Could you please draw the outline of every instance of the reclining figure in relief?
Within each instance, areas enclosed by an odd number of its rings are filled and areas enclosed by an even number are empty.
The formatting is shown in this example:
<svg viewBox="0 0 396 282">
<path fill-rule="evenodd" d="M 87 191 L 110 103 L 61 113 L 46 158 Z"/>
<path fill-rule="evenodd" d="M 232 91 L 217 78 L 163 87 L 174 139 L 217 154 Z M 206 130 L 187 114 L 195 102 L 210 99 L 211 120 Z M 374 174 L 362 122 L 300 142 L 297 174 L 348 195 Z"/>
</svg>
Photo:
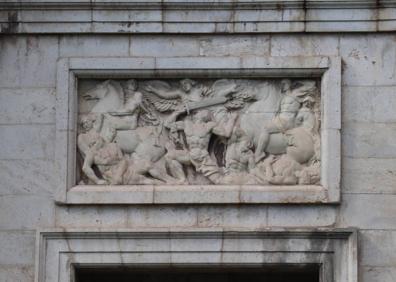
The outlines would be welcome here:
<svg viewBox="0 0 396 282">
<path fill-rule="evenodd" d="M 81 95 L 79 102 L 79 112 L 78 151 L 81 161 L 80 184 L 135 185 L 186 184 L 299 185 L 314 185 L 320 183 L 320 111 L 321 105 L 317 82 L 312 80 L 240 79 L 224 79 L 140 80 L 130 79 L 128 80 L 108 80 L 95 85 Z"/>
</svg>

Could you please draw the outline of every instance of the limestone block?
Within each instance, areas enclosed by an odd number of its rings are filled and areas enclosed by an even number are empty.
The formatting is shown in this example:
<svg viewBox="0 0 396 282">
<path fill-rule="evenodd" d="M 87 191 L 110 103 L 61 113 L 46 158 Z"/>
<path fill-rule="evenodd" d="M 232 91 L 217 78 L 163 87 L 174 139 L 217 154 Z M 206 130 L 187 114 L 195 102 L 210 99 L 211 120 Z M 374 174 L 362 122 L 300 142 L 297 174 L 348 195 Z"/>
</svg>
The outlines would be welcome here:
<svg viewBox="0 0 396 282">
<path fill-rule="evenodd" d="M 196 23 L 205 22 L 224 22 L 229 20 L 232 16 L 233 10 L 222 10 L 214 9 L 210 10 L 204 9 L 197 9 L 185 11 L 181 10 L 174 10 L 164 10 L 163 14 L 163 18 L 164 22 L 198 22 Z"/>
<path fill-rule="evenodd" d="M 392 158 L 396 157 L 396 143 L 393 141 L 396 137 L 396 124 L 392 123 L 356 123 L 344 123 L 342 135 L 344 156 L 352 157 L 383 158 Z"/>
<path fill-rule="evenodd" d="M 190 22 L 179 22 L 175 23 L 169 22 L 167 22 L 162 24 L 162 32 L 169 33 L 190 33 L 194 34 L 203 33 L 212 33 L 216 32 L 216 24 L 211 22 L 210 23 Z"/>
<path fill-rule="evenodd" d="M 155 58 L 116 58 L 106 57 L 99 60 L 96 58 L 84 58 L 70 58 L 70 66 L 67 66 L 67 61 L 68 60 L 60 61 L 60 63 L 66 64 L 66 66 L 61 66 L 63 72 L 67 72 L 67 67 L 74 69 L 93 70 L 110 69 L 116 71 L 121 70 L 125 71 L 125 70 L 155 69 Z M 68 89 L 66 80 L 66 85 L 60 85 L 67 91 Z M 65 83 L 62 79 L 62 77 L 59 77 L 60 84 Z M 66 69 L 62 68 L 66 67 Z"/>
<path fill-rule="evenodd" d="M 395 251 L 396 247 L 396 231 L 392 230 L 362 230 L 359 235 L 360 244 L 361 248 L 361 257 L 360 261 L 361 265 L 366 266 L 389 267 L 396 267 L 396 255 Z"/>
<path fill-rule="evenodd" d="M 378 16 L 382 21 L 381 20 L 378 24 L 378 30 L 381 31 L 394 31 L 396 28 L 396 20 L 395 22 L 396 14 L 396 8 L 387 8 L 383 9 L 379 9 Z"/>
<path fill-rule="evenodd" d="M 154 185 L 154 203 L 162 204 L 165 203 L 239 203 L 240 199 L 239 197 L 240 193 L 240 186 L 237 185 L 233 186 L 223 185 L 225 186 L 220 185 L 208 187 L 183 185 L 177 186 L 170 186 Z"/>
<path fill-rule="evenodd" d="M 396 227 L 395 215 L 396 211 L 396 195 L 372 194 L 343 194 L 341 207 L 339 217 L 339 227 L 352 227 L 376 229 L 391 229 Z"/>
<path fill-rule="evenodd" d="M 156 63 L 156 67 L 160 69 L 191 69 L 191 67 L 198 69 L 202 69 L 200 68 L 207 69 L 209 65 L 211 69 L 228 68 L 240 68 L 240 59 L 237 57 L 228 58 L 214 57 L 200 57 L 198 58 L 185 57 L 181 58 L 157 58 Z"/>
<path fill-rule="evenodd" d="M 0 197 L 0 204 L 2 211 L 0 217 L 0 225 L 3 230 L 30 229 L 43 228 L 53 226 L 54 222 L 54 202 L 52 198 L 27 195 L 8 195 Z"/>
<path fill-rule="evenodd" d="M 321 226 L 321 227 L 334 225 L 336 221 L 337 211 L 336 207 L 326 206 L 328 207 L 302 206 L 269 206 L 268 209 L 268 226 L 295 227 L 310 227 Z"/>
<path fill-rule="evenodd" d="M 386 31 L 393 32 L 396 28 L 396 21 L 394 20 L 390 20 L 392 21 L 382 21 L 378 23 L 378 30 L 381 31 Z"/>
<path fill-rule="evenodd" d="M 264 35 L 250 36 L 224 36 L 221 35 L 217 36 L 200 37 L 200 55 L 207 56 L 242 56 L 246 55 L 255 56 L 269 56 L 269 36 Z"/>
<path fill-rule="evenodd" d="M 2 66 L 0 69 L 0 85 L 3 87 L 55 87 L 56 62 L 58 55 L 58 41 L 56 37 L 40 36 L 20 36 L 18 37 L 7 37 L 2 39 L 0 47 L 0 61 L 2 62 Z"/>
<path fill-rule="evenodd" d="M 396 107 L 396 87 L 392 86 L 380 87 L 382 86 L 370 87 L 364 86 L 366 87 L 343 87 L 343 117 L 344 121 L 373 122 L 387 123 L 390 122 L 396 122 L 396 113 L 394 110 Z"/>
<path fill-rule="evenodd" d="M 377 30 L 376 21 L 350 21 L 346 20 L 347 21 L 312 21 L 306 23 L 306 31 L 309 32 L 374 32 Z"/>
<path fill-rule="evenodd" d="M 0 268 L 0 281 L 5 282 L 17 282 L 34 281 L 34 270 L 35 270 L 34 266 L 29 266 L 11 265 L 13 266 L 7 265 L 1 265 Z"/>
<path fill-rule="evenodd" d="M 75 206 L 68 207 L 62 206 L 58 206 L 56 210 L 56 226 L 64 228 L 85 227 L 125 227 L 127 216 L 126 208 L 123 207 L 86 206 L 79 207 Z"/>
<path fill-rule="evenodd" d="M 343 159 L 342 181 L 342 191 L 346 193 L 396 193 L 396 163 L 395 159 L 360 158 L 351 158 L 347 157 Z"/>
<path fill-rule="evenodd" d="M 133 56 L 137 56 L 166 57 L 172 57 L 195 56 L 199 56 L 199 43 L 196 37 L 172 36 L 131 36 L 131 45 L 130 54 Z"/>
<path fill-rule="evenodd" d="M 359 35 L 344 35 L 340 37 L 340 51 L 343 61 L 343 67 L 344 71 L 343 76 L 343 85 L 349 85 L 361 86 L 368 85 L 395 85 L 396 77 L 394 74 L 394 67 L 396 63 L 396 36 L 383 34 L 378 34 L 376 35 L 367 36 Z"/>
<path fill-rule="evenodd" d="M 25 10 L 21 11 L 20 15 L 20 19 L 25 22 L 59 22 L 63 23 L 68 22 L 78 22 L 91 21 L 91 11 L 87 10 L 71 10 L 73 11 L 67 10 L 53 10 L 49 9 L 37 10 L 31 9 L 33 10 Z"/>
<path fill-rule="evenodd" d="M 396 277 L 396 267 L 360 267 L 360 281 L 365 282 L 381 281 L 382 282 L 391 282 L 395 281 Z"/>
<path fill-rule="evenodd" d="M 19 33 L 45 34 L 64 33 L 69 33 L 72 31 L 80 34 L 83 33 L 87 33 L 95 31 L 92 26 L 92 22 L 68 22 L 60 24 L 56 22 L 24 22 L 19 24 Z"/>
<path fill-rule="evenodd" d="M 338 36 L 330 35 L 296 35 L 292 36 L 288 35 L 273 35 L 271 38 L 271 56 L 327 56 L 337 56 L 339 52 Z"/>
<path fill-rule="evenodd" d="M 357 21 L 372 20 L 376 15 L 375 9 L 364 9 L 362 8 L 356 9 L 352 12 L 347 9 L 336 9 L 308 9 L 306 15 L 306 19 L 310 21 L 323 21 L 327 20 L 332 21 Z"/>
<path fill-rule="evenodd" d="M 197 212 L 196 208 L 181 207 L 161 206 L 152 206 L 150 207 L 132 207 L 128 209 L 128 227 L 187 227 L 196 226 L 197 222 Z"/>
<path fill-rule="evenodd" d="M 154 203 L 154 185 L 147 185 L 141 186 L 137 185 L 117 186 L 105 186 L 101 185 L 83 186 L 80 185 L 71 189 L 68 191 L 67 200 L 70 203 L 81 204 L 79 203 L 109 204 L 120 204 L 128 202 L 129 203 L 150 204 Z"/>
<path fill-rule="evenodd" d="M 36 235 L 35 231 L 0 231 L 0 244 L 1 252 L 0 261 L 0 265 L 10 265 L 16 264 L 21 265 L 34 265 L 34 258 L 35 236 Z M 0 267 L 0 273 L 1 271 L 1 266 Z"/>
<path fill-rule="evenodd" d="M 138 22 L 110 22 L 112 23 L 104 22 L 93 22 L 90 26 L 90 31 L 97 33 L 114 33 L 115 31 L 118 33 L 159 33 L 164 31 L 163 23 L 159 22 L 150 22 L 142 24 Z"/>
<path fill-rule="evenodd" d="M 277 22 L 246 22 L 234 23 L 233 28 L 234 33 L 265 33 L 272 32 L 270 33 L 291 32 L 303 32 L 305 29 L 305 23 L 297 21 L 296 22 L 290 21 L 292 22 L 286 22 L 281 21 Z"/>
<path fill-rule="evenodd" d="M 54 164 L 52 161 L 42 160 L 0 160 L 0 172 L 1 186 L 0 195 L 4 196 L 9 195 L 23 194 L 38 195 L 43 195 L 51 196 L 54 191 L 54 184 L 56 180 L 56 175 L 54 169 Z"/>
<path fill-rule="evenodd" d="M 0 148 L 3 148 L 0 152 L 0 159 L 54 159 L 54 150 L 55 130 L 54 125 L 0 125 Z"/>
<path fill-rule="evenodd" d="M 114 10 L 110 11 L 106 10 L 92 10 L 92 17 L 93 21 L 98 22 L 112 22 L 116 21 L 137 22 L 141 22 L 162 21 L 162 11 L 158 10 L 143 10 L 140 9 L 136 10 Z"/>
<path fill-rule="evenodd" d="M 233 17 L 234 21 L 239 22 L 246 22 L 247 18 L 250 22 L 275 22 L 282 21 L 283 11 L 283 9 L 276 10 L 278 11 L 264 9 L 248 10 L 241 9 L 241 10 L 237 9 L 234 13 Z M 285 14 L 290 14 L 286 12 L 285 12 Z M 297 20 L 296 16 L 295 18 L 294 16 L 295 20 Z"/>
<path fill-rule="evenodd" d="M 236 207 L 202 207 L 198 209 L 198 227 L 207 227 L 244 228 L 261 228 L 267 226 L 267 207 L 251 206 L 240 206 Z"/>
<path fill-rule="evenodd" d="M 17 89 L 5 88 L 0 90 L 0 123 L 3 124 L 36 123 L 54 123 L 55 119 L 55 90 L 51 88 L 44 88 L 34 89 L 29 88 Z"/>
<path fill-rule="evenodd" d="M 78 36 L 62 36 L 60 40 L 60 56 L 65 57 L 82 56 L 86 56 L 90 57 L 95 56 L 129 56 L 129 37 L 125 35 L 125 36 L 114 35 L 98 36 L 84 36 L 80 35 Z"/>
</svg>

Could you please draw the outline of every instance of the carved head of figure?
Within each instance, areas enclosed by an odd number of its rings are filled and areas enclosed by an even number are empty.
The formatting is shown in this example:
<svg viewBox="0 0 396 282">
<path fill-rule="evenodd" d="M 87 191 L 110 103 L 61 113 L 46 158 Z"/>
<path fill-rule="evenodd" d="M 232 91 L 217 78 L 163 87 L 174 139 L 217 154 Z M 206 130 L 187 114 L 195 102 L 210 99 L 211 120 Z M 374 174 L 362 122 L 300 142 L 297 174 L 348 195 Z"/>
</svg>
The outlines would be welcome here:
<svg viewBox="0 0 396 282">
<path fill-rule="evenodd" d="M 109 80 L 107 80 L 102 83 L 100 83 L 93 88 L 84 93 L 82 96 L 85 100 L 91 100 L 100 99 L 104 98 L 107 94 L 109 90 L 109 84 L 112 82 Z"/>
<path fill-rule="evenodd" d="M 315 99 L 311 96 L 309 95 L 305 97 L 302 101 L 302 105 L 307 108 L 312 109 L 315 103 Z"/>
<path fill-rule="evenodd" d="M 187 93 L 189 93 L 193 87 L 194 86 L 196 85 L 196 81 L 189 79 L 184 79 L 180 81 L 181 86 L 183 90 Z"/>
<path fill-rule="evenodd" d="M 80 117 L 80 119 L 79 123 L 83 132 L 86 132 L 90 130 L 94 127 L 95 123 L 97 120 L 97 114 L 93 113 L 89 113 L 89 114 L 84 115 Z"/>
<path fill-rule="evenodd" d="M 130 79 L 126 81 L 124 85 L 124 89 L 127 91 L 136 91 L 138 87 L 138 83 L 136 79 Z"/>
<path fill-rule="evenodd" d="M 290 91 L 291 87 L 291 83 L 292 84 L 290 79 L 282 79 L 280 83 L 281 91 L 283 93 Z"/>
<path fill-rule="evenodd" d="M 208 110 L 203 109 L 203 110 L 198 111 L 194 114 L 193 119 L 193 120 L 201 122 L 208 122 L 212 120 L 212 116 L 210 111 Z"/>
<path fill-rule="evenodd" d="M 314 81 L 296 81 L 292 86 L 293 90 L 292 91 L 292 95 L 296 97 L 309 96 L 314 96 L 317 92 L 316 82 Z"/>
</svg>

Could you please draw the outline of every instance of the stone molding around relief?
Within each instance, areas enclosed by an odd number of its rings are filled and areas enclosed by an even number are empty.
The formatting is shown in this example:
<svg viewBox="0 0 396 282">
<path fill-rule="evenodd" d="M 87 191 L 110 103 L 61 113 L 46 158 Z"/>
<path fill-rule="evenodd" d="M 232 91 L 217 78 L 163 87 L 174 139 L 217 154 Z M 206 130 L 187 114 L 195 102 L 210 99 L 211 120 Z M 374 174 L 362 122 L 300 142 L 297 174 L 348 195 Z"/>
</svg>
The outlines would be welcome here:
<svg viewBox="0 0 396 282">
<path fill-rule="evenodd" d="M 73 58 L 60 60 L 58 64 L 57 81 L 57 142 L 56 161 L 59 174 L 57 202 L 73 204 L 94 204 L 249 203 L 334 203 L 340 200 L 340 59 L 336 57 L 277 58 L 257 57 L 244 59 L 229 57 L 225 58 L 166 58 L 162 59 L 140 58 Z M 256 98 L 263 92 L 272 97 L 269 101 L 275 101 L 274 107 L 269 107 L 263 120 L 270 123 L 264 128 L 251 127 L 251 115 L 240 111 L 250 109 L 262 100 Z M 113 98 L 128 95 L 127 103 L 118 103 L 113 99 L 118 106 L 111 107 L 105 93 L 112 93 Z M 188 99 L 198 93 L 198 100 L 179 102 L 183 87 L 192 92 Z M 78 96 L 77 79 L 82 86 L 84 81 L 96 81 L 91 88 Z M 218 145 L 212 137 L 220 135 L 230 133 Z M 146 134 L 149 129 L 158 133 L 158 122 L 163 123 L 161 134 Z M 198 105 L 191 118 L 186 113 L 186 106 L 192 110 Z M 188 163 L 191 168 L 186 175 L 181 166 Z M 137 107 L 146 109 L 146 113 L 134 114 Z M 150 136 L 158 137 L 150 148 Z M 230 141 L 240 131 L 241 138 Z M 139 129 L 141 129 L 145 142 L 137 142 L 142 139 Z M 284 140 L 294 140 L 290 147 Z M 96 102 L 87 104 L 93 96 Z M 128 137 L 124 143 L 122 137 L 126 133 Z M 144 144 L 141 149 L 132 144 Z M 278 135 L 281 139 L 272 144 Z M 202 133 L 197 140 L 197 130 Z M 180 80 L 187 77 L 195 80 Z M 296 123 L 301 115 L 301 124 Z M 257 109 L 263 109 L 263 105 L 259 105 Z M 107 78 L 124 80 L 113 81 Z M 191 69 L 193 59 L 195 68 Z M 132 83 L 134 87 L 126 87 Z"/>
<path fill-rule="evenodd" d="M 101 268 L 108 266 L 133 267 L 191 267 L 264 267 L 268 264 L 275 266 L 314 264 L 320 266 L 320 281 L 357 282 L 357 256 L 357 232 L 353 229 L 278 229 L 254 230 L 201 229 L 195 228 L 179 230 L 180 229 L 159 228 L 155 229 L 86 230 L 48 230 L 38 231 L 37 237 L 36 268 L 36 282 L 63 282 L 74 281 L 75 266 Z"/>
</svg>

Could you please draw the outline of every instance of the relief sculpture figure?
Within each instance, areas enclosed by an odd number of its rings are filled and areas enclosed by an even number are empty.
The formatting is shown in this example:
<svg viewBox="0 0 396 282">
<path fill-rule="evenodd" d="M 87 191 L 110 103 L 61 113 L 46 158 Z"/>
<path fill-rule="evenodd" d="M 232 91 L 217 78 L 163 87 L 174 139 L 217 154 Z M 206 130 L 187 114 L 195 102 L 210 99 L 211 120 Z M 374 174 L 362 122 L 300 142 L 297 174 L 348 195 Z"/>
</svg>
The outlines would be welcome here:
<svg viewBox="0 0 396 282">
<path fill-rule="evenodd" d="M 321 106 L 319 88 L 316 81 L 305 79 L 294 80 L 288 79 L 186 79 L 153 80 L 145 79 L 109 80 L 94 84 L 87 79 L 86 91 L 81 91 L 79 102 L 79 129 L 77 137 L 77 146 L 81 161 L 81 178 L 79 182 L 83 184 L 130 185 L 147 185 L 168 184 L 172 185 L 207 184 L 280 185 L 301 185 L 318 184 L 320 180 L 320 112 Z"/>
<path fill-rule="evenodd" d="M 208 150 L 211 136 L 214 134 L 228 138 L 231 134 L 235 120 L 237 116 L 235 114 L 233 119 L 229 120 L 227 124 L 219 124 L 213 121 L 208 110 L 202 110 L 196 112 L 191 119 L 186 119 L 182 121 L 168 121 L 167 127 L 171 131 L 183 130 L 185 134 L 188 149 L 180 150 L 170 150 L 165 157 L 172 173 L 176 177 L 180 180 L 180 183 L 186 183 L 186 178 L 184 174 L 182 164 L 191 165 L 195 167 L 196 171 L 201 173 L 207 177 L 215 183 L 217 183 L 221 172 L 215 161 L 210 156 Z"/>
</svg>

